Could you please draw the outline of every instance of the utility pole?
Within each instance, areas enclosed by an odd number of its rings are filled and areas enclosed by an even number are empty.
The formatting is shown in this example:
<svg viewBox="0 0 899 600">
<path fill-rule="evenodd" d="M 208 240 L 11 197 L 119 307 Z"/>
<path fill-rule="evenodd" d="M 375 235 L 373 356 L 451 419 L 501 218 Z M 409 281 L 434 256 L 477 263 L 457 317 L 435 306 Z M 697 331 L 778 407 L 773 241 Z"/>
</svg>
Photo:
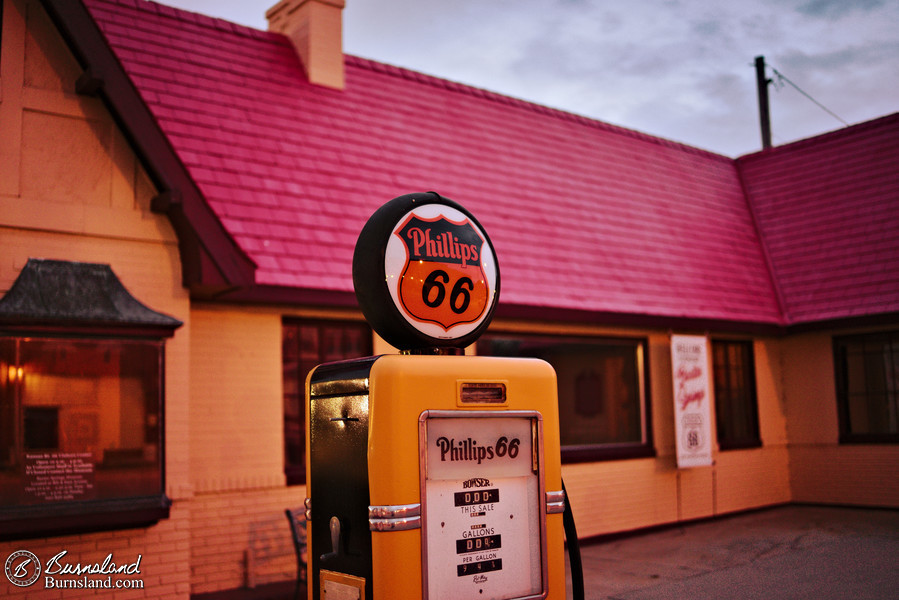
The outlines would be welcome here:
<svg viewBox="0 0 899 600">
<path fill-rule="evenodd" d="M 766 77 L 765 70 L 765 62 L 763 56 L 756 56 L 755 63 L 759 107 L 759 111 L 762 143 L 763 150 L 771 147 L 771 133 L 769 103 L 768 92 L 768 86 L 771 81 Z"/>
</svg>

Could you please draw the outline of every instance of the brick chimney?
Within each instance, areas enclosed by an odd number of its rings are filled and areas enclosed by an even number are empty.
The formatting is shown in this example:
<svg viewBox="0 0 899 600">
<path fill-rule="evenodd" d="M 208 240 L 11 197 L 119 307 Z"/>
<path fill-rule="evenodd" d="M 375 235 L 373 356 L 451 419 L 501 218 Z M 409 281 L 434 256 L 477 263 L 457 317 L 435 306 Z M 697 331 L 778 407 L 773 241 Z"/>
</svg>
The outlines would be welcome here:
<svg viewBox="0 0 899 600">
<path fill-rule="evenodd" d="M 344 62 L 342 46 L 342 11 L 345 5 L 345 0 L 282 0 L 265 12 L 270 31 L 284 34 L 290 38 L 303 64 L 311 83 L 336 89 L 344 89 Z"/>
</svg>

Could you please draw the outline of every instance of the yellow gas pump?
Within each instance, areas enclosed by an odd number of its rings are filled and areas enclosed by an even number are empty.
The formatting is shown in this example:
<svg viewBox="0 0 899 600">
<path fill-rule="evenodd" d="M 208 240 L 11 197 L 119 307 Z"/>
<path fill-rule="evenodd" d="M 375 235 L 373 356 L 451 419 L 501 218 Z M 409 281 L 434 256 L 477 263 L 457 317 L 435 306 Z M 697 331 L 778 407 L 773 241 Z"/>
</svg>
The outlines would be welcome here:
<svg viewBox="0 0 899 600">
<path fill-rule="evenodd" d="M 540 360 L 449 355 L 474 341 L 489 324 L 499 295 L 499 270 L 492 244 L 479 223 L 461 206 L 433 192 L 401 196 L 386 204 L 369 219 L 357 242 L 353 265 L 354 284 L 361 308 L 373 329 L 403 353 L 319 365 L 307 379 L 307 491 L 310 599 L 395 599 L 460 600 L 565 598 L 562 513 L 565 505 L 561 476 L 556 380 L 552 366 Z"/>
</svg>

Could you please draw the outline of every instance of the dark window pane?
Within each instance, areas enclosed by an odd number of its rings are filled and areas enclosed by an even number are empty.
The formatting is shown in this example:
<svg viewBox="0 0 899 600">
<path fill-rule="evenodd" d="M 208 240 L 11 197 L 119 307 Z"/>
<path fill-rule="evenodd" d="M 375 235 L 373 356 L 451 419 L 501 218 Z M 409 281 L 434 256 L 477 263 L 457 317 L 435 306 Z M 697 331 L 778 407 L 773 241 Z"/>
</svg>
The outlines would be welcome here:
<svg viewBox="0 0 899 600">
<path fill-rule="evenodd" d="M 716 425 L 719 448 L 725 449 L 756 447 L 761 445 L 758 427 L 757 404 L 752 343 L 747 341 L 730 341 L 712 340 L 712 349 L 715 393 Z"/>
<path fill-rule="evenodd" d="M 370 329 L 366 323 L 331 321 L 313 321 L 285 319 L 282 325 L 282 362 L 284 405 L 285 472 L 288 484 L 305 484 L 305 381 L 309 372 L 321 363 L 367 356 L 372 352 Z"/>
<path fill-rule="evenodd" d="M 54 450 L 59 448 L 59 409 L 55 407 L 26 407 L 24 411 L 24 446 L 26 450 L 48 449 Z"/>
<path fill-rule="evenodd" d="M 601 400 L 602 396 L 602 381 L 596 371 L 590 369 L 584 371 L 578 375 L 575 384 L 575 411 L 578 415 L 586 417 L 594 417 L 602 413 L 603 409 Z"/>
<path fill-rule="evenodd" d="M 611 339 L 560 338 L 492 335 L 484 335 L 478 343 L 478 354 L 485 355 L 540 358 L 550 363 L 556 372 L 558 384 L 560 431 L 564 460 L 595 460 L 633 456 L 645 456 L 652 453 L 649 425 L 649 413 L 645 390 L 645 344 L 643 340 Z"/>
<path fill-rule="evenodd" d="M 0 338 L 0 469 L 12 467 L 17 453 L 16 433 L 18 429 L 17 424 L 17 398 L 18 388 L 17 384 L 20 374 L 25 374 L 19 369 L 16 353 L 16 340 L 8 338 Z"/>
<path fill-rule="evenodd" d="M 0 505 L 23 506 L 73 501 L 104 500 L 142 496 L 159 496 L 163 493 L 161 455 L 162 429 L 161 417 L 162 343 L 152 341 L 15 338 L 3 338 L 0 342 L 0 361 L 4 371 L 0 401 L 0 459 L 7 469 L 0 471 Z"/>
<path fill-rule="evenodd" d="M 835 372 L 842 442 L 881 442 L 894 443 L 899 442 L 899 331 L 873 334 L 841 337 L 834 340 Z"/>
</svg>

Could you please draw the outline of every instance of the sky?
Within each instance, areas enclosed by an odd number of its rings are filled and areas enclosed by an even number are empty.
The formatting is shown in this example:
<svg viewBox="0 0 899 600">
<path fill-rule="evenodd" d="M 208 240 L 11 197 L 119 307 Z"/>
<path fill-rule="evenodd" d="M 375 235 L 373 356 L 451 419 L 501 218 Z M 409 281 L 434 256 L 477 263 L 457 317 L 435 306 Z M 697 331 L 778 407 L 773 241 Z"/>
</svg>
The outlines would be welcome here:
<svg viewBox="0 0 899 600">
<path fill-rule="evenodd" d="M 767 68 L 773 144 L 780 145 L 899 111 L 899 0 L 345 0 L 343 52 L 519 98 L 733 157 L 762 149 L 754 57 L 764 56 Z M 161 0 L 166 4 L 266 30 L 265 12 L 276 0 Z"/>
</svg>

